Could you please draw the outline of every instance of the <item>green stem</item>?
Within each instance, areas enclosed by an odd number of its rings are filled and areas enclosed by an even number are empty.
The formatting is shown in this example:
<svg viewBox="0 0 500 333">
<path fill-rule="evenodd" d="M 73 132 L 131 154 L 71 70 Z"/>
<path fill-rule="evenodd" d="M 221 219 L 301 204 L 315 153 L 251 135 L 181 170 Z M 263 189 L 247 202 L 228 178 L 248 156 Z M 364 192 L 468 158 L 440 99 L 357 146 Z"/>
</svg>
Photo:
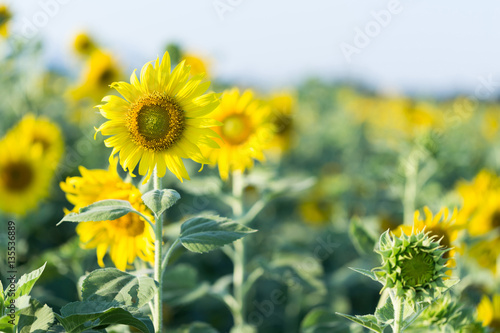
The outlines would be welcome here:
<svg viewBox="0 0 500 333">
<path fill-rule="evenodd" d="M 158 290 L 154 298 L 154 306 L 155 312 L 153 315 L 154 322 L 155 332 L 162 332 L 162 264 L 162 228 L 163 222 L 161 214 L 160 216 L 155 216 L 156 220 L 155 227 L 155 251 L 154 274 L 154 279 L 158 284 Z M 153 173 L 154 181 L 154 190 L 160 190 L 162 186 L 161 183 L 161 178 L 159 178 L 157 173 L 157 169 L 155 168 Z"/>
<path fill-rule="evenodd" d="M 245 274 L 245 247 L 242 239 L 241 239 L 234 242 L 234 254 L 233 263 L 234 267 L 233 276 L 233 293 L 239 309 L 238 313 L 234 318 L 235 326 L 244 325 L 245 323 L 245 293 L 243 289 Z M 239 171 L 233 171 L 232 178 L 232 194 L 235 199 L 233 202 L 232 207 L 234 219 L 237 221 L 244 215 L 242 198 L 243 192 L 243 182 L 242 173 Z"/>
<path fill-rule="evenodd" d="M 175 247 L 180 243 L 180 239 L 178 238 L 177 238 L 168 249 L 166 254 L 161 265 L 161 271 L 162 281 L 163 279 L 163 275 L 167 266 L 168 266 L 169 261 Z"/>
<path fill-rule="evenodd" d="M 405 183 L 403 203 L 404 211 L 404 225 L 412 225 L 413 221 L 413 217 L 415 210 L 415 203 L 417 192 L 417 180 L 419 164 L 419 160 L 418 151 L 414 149 L 410 154 L 405 166 Z"/>
<path fill-rule="evenodd" d="M 403 323 L 404 303 L 403 299 L 400 297 L 395 296 L 394 298 L 393 296 L 394 314 L 394 320 L 393 331 L 394 333 L 398 333 L 403 332 L 403 328 L 402 327 Z"/>
</svg>

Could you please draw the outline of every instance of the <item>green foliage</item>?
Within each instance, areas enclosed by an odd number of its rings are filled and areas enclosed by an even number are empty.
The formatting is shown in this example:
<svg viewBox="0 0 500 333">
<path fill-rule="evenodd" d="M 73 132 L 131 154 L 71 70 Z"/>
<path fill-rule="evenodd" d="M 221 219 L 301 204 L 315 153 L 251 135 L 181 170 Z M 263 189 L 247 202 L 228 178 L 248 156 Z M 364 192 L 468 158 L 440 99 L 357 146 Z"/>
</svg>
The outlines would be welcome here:
<svg viewBox="0 0 500 333">
<path fill-rule="evenodd" d="M 93 329 L 97 330 L 102 329 L 114 324 L 122 324 L 132 326 L 144 333 L 154 333 L 154 329 L 151 320 L 140 313 L 132 310 L 128 311 L 119 304 L 115 302 L 87 301 L 69 303 L 61 309 L 61 315 L 56 314 L 57 319 L 68 333 L 78 333 Z"/>
<path fill-rule="evenodd" d="M 151 209 L 156 216 L 162 215 L 164 211 L 168 209 L 176 203 L 180 198 L 180 196 L 177 191 L 168 189 L 163 189 L 161 190 L 153 190 L 143 194 L 142 198 L 146 206 Z"/>
<path fill-rule="evenodd" d="M 156 292 L 157 288 L 155 281 L 151 278 L 146 276 L 136 276 L 119 270 L 115 268 L 96 269 L 88 275 L 83 282 L 82 289 L 82 298 L 87 301 L 116 302 L 124 306 L 140 308 L 148 303 L 153 297 Z"/>
<path fill-rule="evenodd" d="M 217 216 L 206 216 L 204 217 L 197 217 L 190 219 L 182 224 L 181 229 L 180 240 L 183 246 L 190 251 L 199 253 L 208 252 L 217 249 L 249 234 L 258 231 L 232 221 L 228 219 Z"/>
<path fill-rule="evenodd" d="M 188 304 L 202 297 L 208 293 L 210 289 L 210 285 L 206 282 L 200 282 L 198 279 L 198 273 L 196 269 L 190 265 L 186 264 L 176 264 L 178 265 L 167 267 L 164 273 L 163 280 L 163 297 L 164 301 L 171 306 L 175 306 Z"/>
<path fill-rule="evenodd" d="M 64 222 L 94 222 L 110 220 L 115 220 L 129 213 L 134 213 L 139 215 L 146 219 L 142 214 L 133 208 L 129 201 L 109 199 L 99 201 L 80 209 L 78 213 L 70 213 L 64 216 L 58 224 L 58 225 Z"/>
</svg>

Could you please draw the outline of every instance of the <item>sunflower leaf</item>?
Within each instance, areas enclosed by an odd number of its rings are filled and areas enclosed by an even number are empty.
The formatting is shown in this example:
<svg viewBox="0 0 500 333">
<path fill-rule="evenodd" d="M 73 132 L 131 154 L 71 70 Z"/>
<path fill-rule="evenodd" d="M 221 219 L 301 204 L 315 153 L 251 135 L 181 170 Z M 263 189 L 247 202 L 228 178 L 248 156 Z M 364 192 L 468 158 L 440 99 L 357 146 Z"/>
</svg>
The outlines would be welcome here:
<svg viewBox="0 0 500 333">
<path fill-rule="evenodd" d="M 114 324 L 120 324 L 132 326 L 144 333 L 154 333 L 154 328 L 150 319 L 143 316 L 140 312 L 123 308 L 116 302 L 85 301 L 69 303 L 61 309 L 61 315 L 55 314 L 58 320 L 65 329 L 67 333 L 74 333 L 87 332 L 93 329 L 97 331 Z"/>
<path fill-rule="evenodd" d="M 20 311 L 19 315 L 18 330 L 20 332 L 46 332 L 49 328 L 55 319 L 54 314 L 51 308 L 46 305 L 41 304 L 38 300 L 32 299 L 29 306 Z"/>
<path fill-rule="evenodd" d="M 380 326 L 376 317 L 372 315 L 365 315 L 361 316 L 359 315 L 353 316 L 345 314 L 340 313 L 336 313 L 336 314 L 348 319 L 365 327 L 375 332 L 381 333 L 383 332 L 386 325 L 382 326 Z"/>
<path fill-rule="evenodd" d="M 82 286 L 82 297 L 84 301 L 91 301 L 116 302 L 125 306 L 131 306 L 139 308 L 148 303 L 155 295 L 157 288 L 155 281 L 151 278 L 146 276 L 136 276 L 119 270 L 115 268 L 105 268 L 92 271 L 84 280 Z"/>
<path fill-rule="evenodd" d="M 61 224 L 63 222 L 94 222 L 117 219 L 131 212 L 141 215 L 137 210 L 135 210 L 129 202 L 125 200 L 118 200 L 110 199 L 96 202 L 80 209 L 78 213 L 70 213 L 63 217 L 63 218 L 57 225 Z"/>
<path fill-rule="evenodd" d="M 180 239 L 183 246 L 190 251 L 200 253 L 208 252 L 221 247 L 245 236 L 250 233 L 258 231 L 232 221 L 226 218 L 222 218 L 218 216 L 205 216 L 190 219 L 182 224 L 181 229 Z"/>
<path fill-rule="evenodd" d="M 146 206 L 152 210 L 156 214 L 154 215 L 160 216 L 163 212 L 171 207 L 180 199 L 180 195 L 177 191 L 169 189 L 164 189 L 160 190 L 153 190 L 146 193 L 142 197 L 142 198 Z"/>
<path fill-rule="evenodd" d="M 23 274 L 17 282 L 16 285 L 16 289 L 14 293 L 8 293 L 6 298 L 3 305 L 8 306 L 11 302 L 11 300 L 20 298 L 22 296 L 27 296 L 31 291 L 34 285 L 41 275 L 45 269 L 46 263 L 44 265 L 37 269 L 27 274 Z M 20 302 L 16 300 L 16 306 L 19 310 L 21 307 Z M 28 302 L 24 304 L 28 307 Z"/>
</svg>

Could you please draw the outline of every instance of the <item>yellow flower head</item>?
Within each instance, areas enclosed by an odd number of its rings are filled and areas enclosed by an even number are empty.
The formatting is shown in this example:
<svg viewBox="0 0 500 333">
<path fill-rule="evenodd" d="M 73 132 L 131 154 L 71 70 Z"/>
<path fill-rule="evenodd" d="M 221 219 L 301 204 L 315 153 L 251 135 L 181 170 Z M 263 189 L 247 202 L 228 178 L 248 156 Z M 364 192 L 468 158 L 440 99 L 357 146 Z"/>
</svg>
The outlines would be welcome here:
<svg viewBox="0 0 500 333">
<path fill-rule="evenodd" d="M 91 54 L 95 49 L 96 51 L 96 45 L 92 39 L 88 34 L 82 32 L 76 35 L 73 42 L 73 47 L 76 53 L 82 55 L 87 56 Z"/>
<path fill-rule="evenodd" d="M 498 274 L 498 268 L 497 263 L 500 256 L 500 237 L 496 237 L 489 240 L 482 240 L 471 246 L 466 252 L 469 257 L 474 259 L 481 267 L 488 269 L 494 274 Z"/>
<path fill-rule="evenodd" d="M 195 55 L 191 54 L 186 54 L 182 56 L 181 61 L 185 61 L 185 65 L 191 66 L 191 72 L 190 72 L 192 76 L 205 73 L 208 77 L 209 75 L 207 62 L 203 60 L 199 57 Z"/>
<path fill-rule="evenodd" d="M 37 206 L 40 200 L 48 196 L 53 170 L 47 163 L 43 156 L 43 149 L 42 145 L 34 144 L 24 137 L 10 135 L 0 140 L 0 209 L 6 212 L 17 214 L 24 214 Z"/>
<path fill-rule="evenodd" d="M 200 163 L 210 162 L 201 154 L 200 146 L 207 145 L 216 148 L 217 144 L 211 139 L 218 135 L 208 127 L 219 125 L 215 120 L 205 117 L 219 105 L 219 97 L 214 93 L 205 94 L 211 82 L 203 82 L 203 74 L 197 75 L 189 79 L 190 67 L 182 62 L 170 73 L 170 56 L 166 52 L 161 62 L 157 59 L 155 64 L 148 63 L 142 67 L 139 81 L 134 71 L 130 79 L 131 83 L 116 82 L 111 85 L 124 97 L 107 96 L 102 100 L 107 103 L 98 106 L 102 115 L 109 120 L 96 129 L 104 135 L 112 135 L 104 141 L 107 147 L 114 147 L 111 156 L 119 153 L 121 166 L 132 174 L 134 168 L 139 164 L 139 175 L 146 175 L 146 181 L 156 166 L 159 177 L 164 177 L 167 168 L 181 180 L 189 177 L 181 158 L 188 158 Z"/>
<path fill-rule="evenodd" d="M 7 37 L 8 33 L 8 25 L 12 16 L 11 12 L 10 11 L 6 5 L 0 5 L 0 35 L 4 37 Z"/>
<path fill-rule="evenodd" d="M 271 109 L 271 114 L 270 121 L 274 124 L 275 128 L 276 134 L 270 144 L 271 147 L 276 147 L 284 152 L 290 148 L 292 132 L 293 132 L 293 114 L 296 102 L 294 96 L 289 93 L 280 93 L 272 96 L 269 102 Z"/>
<path fill-rule="evenodd" d="M 80 222 L 76 229 L 84 248 L 89 249 L 96 248 L 99 266 L 104 267 L 103 259 L 108 250 L 112 261 L 118 269 L 125 270 L 137 257 L 148 262 L 154 262 L 154 231 L 150 225 L 137 214 L 131 213 L 112 221 Z M 66 194 L 67 200 L 74 205 L 73 212 L 78 212 L 80 208 L 87 206 L 97 201 L 108 199 L 128 200 L 134 208 L 146 216 L 154 223 L 152 215 L 142 202 L 141 193 L 136 187 L 131 184 L 123 182 L 116 170 L 118 159 L 114 159 L 110 165 L 109 170 L 88 170 L 80 165 L 79 170 L 82 177 L 68 177 L 65 182 L 60 183 L 61 188 Z"/>
<path fill-rule="evenodd" d="M 64 143 L 61 132 L 58 126 L 47 118 L 43 117 L 36 118 L 33 114 L 26 114 L 19 123 L 8 132 L 7 136 L 12 137 L 13 141 L 23 138 L 33 145 L 40 145 L 42 150 L 42 157 L 46 162 L 46 166 L 50 166 L 55 171 L 64 151 Z"/>
<path fill-rule="evenodd" d="M 213 117 L 223 125 L 214 129 L 221 138 L 216 141 L 220 143 L 221 149 L 207 149 L 206 153 L 213 165 L 217 162 L 221 179 L 227 179 L 230 171 L 238 170 L 243 172 L 245 169 L 253 167 L 254 159 L 261 161 L 265 160 L 263 149 L 265 149 L 274 135 L 274 126 L 268 121 L 270 109 L 253 98 L 253 92 L 249 90 L 240 95 L 239 90 L 235 88 L 227 91 L 223 94 L 220 106 L 214 113 Z"/>
<path fill-rule="evenodd" d="M 457 186 L 457 190 L 463 200 L 463 204 L 458 216 L 458 223 L 467 226 L 469 233 L 473 236 L 483 235 L 494 229 L 500 228 L 500 179 L 497 175 L 490 171 L 482 170 L 475 178 L 472 182 L 461 181 Z"/>
<path fill-rule="evenodd" d="M 451 250 L 443 254 L 443 258 L 450 258 L 447 262 L 447 266 L 454 267 L 455 263 L 453 258 L 457 250 L 452 247 L 457 238 L 459 230 L 455 224 L 457 213 L 457 209 L 454 209 L 451 215 L 447 207 L 443 208 L 434 216 L 430 209 L 426 206 L 424 209 L 425 219 L 420 219 L 420 212 L 417 210 L 414 215 L 414 222 L 413 226 L 400 226 L 395 230 L 394 234 L 399 237 L 402 232 L 408 236 L 412 234 L 412 229 L 415 232 L 423 232 L 421 231 L 430 232 L 430 236 L 437 236 L 436 241 L 439 240 L 441 245 L 447 248 L 451 248 Z"/>
<path fill-rule="evenodd" d="M 96 51 L 92 52 L 87 62 L 80 85 L 70 91 L 72 98 L 77 101 L 85 98 L 89 98 L 98 103 L 104 95 L 110 91 L 109 84 L 122 78 L 122 72 L 114 58 L 110 54 L 97 49 Z"/>
<path fill-rule="evenodd" d="M 477 307 L 477 319 L 483 322 L 483 327 L 487 326 L 491 328 L 496 332 L 500 331 L 500 294 L 494 294 L 492 300 L 487 296 L 485 294 Z"/>
</svg>

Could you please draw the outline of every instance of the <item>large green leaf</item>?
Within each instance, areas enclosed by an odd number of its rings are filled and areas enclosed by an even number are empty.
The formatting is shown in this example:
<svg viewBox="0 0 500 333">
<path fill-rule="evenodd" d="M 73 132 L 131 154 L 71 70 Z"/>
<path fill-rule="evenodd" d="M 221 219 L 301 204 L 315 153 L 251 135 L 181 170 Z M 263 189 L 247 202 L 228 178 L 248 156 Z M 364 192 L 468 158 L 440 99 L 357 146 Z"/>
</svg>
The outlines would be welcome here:
<svg viewBox="0 0 500 333">
<path fill-rule="evenodd" d="M 13 296 L 6 296 L 4 306 L 9 306 L 11 299 L 17 299 L 16 300 L 22 296 L 27 296 L 31 291 L 34 285 L 41 275 L 45 269 L 46 263 L 44 265 L 37 269 L 27 274 L 22 275 L 20 279 L 16 282 L 16 290 Z M 23 308 L 20 301 L 16 301 L 16 306 L 18 309 Z M 30 302 L 28 297 L 27 302 Z M 28 306 L 29 303 L 24 304 Z"/>
<path fill-rule="evenodd" d="M 83 282 L 82 287 L 82 297 L 84 301 L 118 302 L 119 304 L 139 308 L 148 303 L 155 295 L 157 288 L 155 281 L 151 278 L 146 276 L 136 276 L 119 270 L 115 268 L 96 269 L 88 275 Z"/>
<path fill-rule="evenodd" d="M 190 251 L 200 253 L 212 251 L 245 236 L 250 233 L 256 232 L 257 231 L 232 221 L 226 218 L 222 218 L 218 216 L 206 216 L 193 218 L 182 224 L 181 229 L 180 239 L 183 246 Z"/>
<path fill-rule="evenodd" d="M 70 213 L 63 217 L 63 218 L 57 225 L 61 224 L 63 222 L 93 222 L 117 219 L 131 212 L 141 215 L 137 210 L 135 210 L 129 202 L 125 200 L 119 200 L 109 199 L 96 202 L 80 209 L 78 213 Z"/>
<path fill-rule="evenodd" d="M 57 319 L 62 325 L 66 329 L 67 333 L 76 333 L 85 332 L 92 329 L 97 330 L 101 330 L 110 325 L 119 324 L 128 325 L 134 327 L 144 333 L 154 333 L 154 326 L 149 318 L 143 317 L 141 313 L 128 311 L 115 302 L 93 302 L 85 301 L 83 302 L 74 302 L 68 304 L 61 309 L 61 315 L 55 314 Z"/>
<path fill-rule="evenodd" d="M 54 314 L 51 308 L 46 305 L 41 304 L 41 303 L 34 299 L 31 299 L 30 306 L 25 308 L 19 312 L 18 331 L 20 333 L 42 333 L 47 332 L 54 320 Z"/>
<path fill-rule="evenodd" d="M 172 206 L 180 199 L 180 195 L 177 191 L 169 189 L 163 189 L 161 190 L 153 190 L 146 193 L 142 196 L 142 198 L 146 206 L 158 216 L 160 216 L 164 211 L 168 209 Z"/>
<path fill-rule="evenodd" d="M 379 333 L 383 333 L 385 326 L 380 326 L 378 322 L 376 317 L 372 315 L 354 316 L 338 313 L 337 314 L 359 324 L 375 332 Z"/>
</svg>

